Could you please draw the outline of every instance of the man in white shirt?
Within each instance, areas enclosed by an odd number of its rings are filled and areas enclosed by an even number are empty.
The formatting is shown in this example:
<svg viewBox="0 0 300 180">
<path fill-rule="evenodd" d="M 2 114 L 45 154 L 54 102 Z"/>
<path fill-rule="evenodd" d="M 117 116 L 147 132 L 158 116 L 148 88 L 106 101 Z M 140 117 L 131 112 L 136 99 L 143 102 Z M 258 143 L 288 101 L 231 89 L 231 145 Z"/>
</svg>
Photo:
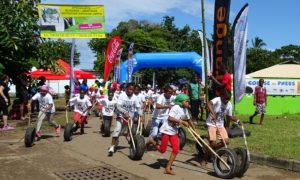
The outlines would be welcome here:
<svg viewBox="0 0 300 180">
<path fill-rule="evenodd" d="M 128 120 L 133 118 L 135 112 L 137 111 L 140 116 L 142 115 L 142 111 L 138 99 L 134 94 L 134 90 L 135 86 L 133 83 L 128 83 L 126 87 L 126 89 L 125 93 L 121 93 L 117 101 L 116 107 L 117 109 L 117 113 L 116 126 L 113 132 L 112 137 L 111 147 L 110 147 L 107 155 L 112 156 L 115 151 L 115 147 L 117 143 L 119 136 L 123 126 L 127 126 L 128 122 Z"/>
</svg>

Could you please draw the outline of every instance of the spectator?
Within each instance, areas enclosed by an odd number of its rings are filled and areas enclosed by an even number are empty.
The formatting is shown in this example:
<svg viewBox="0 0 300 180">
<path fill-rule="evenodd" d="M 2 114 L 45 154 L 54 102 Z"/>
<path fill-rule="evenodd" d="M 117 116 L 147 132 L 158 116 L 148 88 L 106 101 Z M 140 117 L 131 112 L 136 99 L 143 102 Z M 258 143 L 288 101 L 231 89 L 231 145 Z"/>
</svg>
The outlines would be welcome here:
<svg viewBox="0 0 300 180">
<path fill-rule="evenodd" d="M 189 95 L 191 107 L 192 122 L 193 120 L 194 124 L 197 124 L 197 122 L 199 114 L 200 100 L 201 90 L 200 79 L 198 75 L 196 74 L 194 74 L 194 78 L 189 84 Z M 202 111 L 201 113 L 201 118 L 202 116 Z"/>
<path fill-rule="evenodd" d="M 65 85 L 64 87 L 65 91 L 64 93 L 66 105 L 70 104 L 69 103 L 70 97 L 70 89 L 69 85 Z"/>
<path fill-rule="evenodd" d="M 3 115 L 2 117 L 3 119 L 4 124 L 0 131 L 5 131 L 14 129 L 13 127 L 9 125 L 7 121 L 8 117 L 8 108 L 10 105 L 10 99 L 8 91 L 9 91 L 8 84 L 9 80 L 9 76 L 5 75 L 4 74 L 0 80 L 0 111 L 2 111 Z"/>
<path fill-rule="evenodd" d="M 74 94 L 79 94 L 79 91 L 80 83 L 78 79 L 77 79 L 75 80 L 74 81 Z"/>
<path fill-rule="evenodd" d="M 254 98 L 253 105 L 256 106 L 256 110 L 252 116 L 250 116 L 249 120 L 250 124 L 253 124 L 253 119 L 256 115 L 261 114 L 260 123 L 261 126 L 264 118 L 264 114 L 266 113 L 267 99 L 267 94 L 266 89 L 267 88 L 263 87 L 264 81 L 264 79 L 260 79 L 259 81 L 259 85 L 255 87 L 254 96 Z"/>
<path fill-rule="evenodd" d="M 85 94 L 89 94 L 88 93 L 89 88 L 87 84 L 87 79 L 83 79 L 82 84 L 79 86 L 79 90 L 84 90 Z"/>
<path fill-rule="evenodd" d="M 16 96 L 19 100 L 20 106 L 20 118 L 21 120 L 25 120 L 27 118 L 25 118 L 27 111 L 26 107 L 28 100 L 29 94 L 28 96 L 28 91 L 27 87 L 28 83 L 27 80 L 27 76 L 25 75 L 21 75 L 16 78 Z"/>
<path fill-rule="evenodd" d="M 230 73 L 228 73 L 224 64 L 221 64 L 220 70 L 220 74 L 223 75 L 222 81 L 220 83 L 217 79 L 216 80 L 214 76 L 210 75 L 209 77 L 212 81 L 216 88 L 216 94 L 214 95 L 219 96 L 220 96 L 221 92 L 225 90 L 231 91 L 232 87 L 232 82 Z"/>
</svg>

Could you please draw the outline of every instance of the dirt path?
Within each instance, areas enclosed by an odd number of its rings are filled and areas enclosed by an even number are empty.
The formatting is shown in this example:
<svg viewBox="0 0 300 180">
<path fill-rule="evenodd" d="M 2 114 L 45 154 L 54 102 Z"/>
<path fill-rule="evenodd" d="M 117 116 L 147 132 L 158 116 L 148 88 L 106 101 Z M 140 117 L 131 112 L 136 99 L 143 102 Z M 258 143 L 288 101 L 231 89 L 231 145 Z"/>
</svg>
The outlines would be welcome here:
<svg viewBox="0 0 300 180">
<path fill-rule="evenodd" d="M 154 179 L 158 180 L 167 178 L 176 180 L 181 179 L 197 180 L 216 179 L 213 175 L 213 170 L 209 164 L 206 168 L 201 168 L 191 152 L 181 151 L 174 165 L 174 171 L 178 174 L 175 176 L 164 175 L 163 170 L 169 156 L 170 150 L 163 154 L 152 151 L 146 153 L 141 161 L 133 161 L 128 158 L 128 147 L 130 147 L 123 136 L 120 140 L 120 147 L 113 157 L 107 157 L 107 149 L 110 144 L 111 138 L 103 138 L 98 131 L 100 122 L 95 118 L 91 118 L 88 125 L 90 127 L 86 129 L 86 134 L 82 135 L 76 135 L 72 141 L 68 142 L 64 142 L 62 137 L 54 137 L 50 134 L 36 143 L 32 148 L 24 148 L 24 143 L 22 139 L 23 133 L 8 133 L 0 135 L 0 179 L 58 179 L 62 176 L 62 172 L 78 170 L 76 172 L 82 169 L 90 169 L 89 173 L 99 173 L 99 180 L 105 174 L 118 174 L 118 176 L 110 175 L 110 179 Z M 300 179 L 300 174 L 288 171 L 281 170 L 259 165 L 251 164 L 250 168 L 243 179 L 258 179 L 265 180 L 288 179 Z M 76 175 L 76 177 L 79 177 L 79 173 Z"/>
</svg>

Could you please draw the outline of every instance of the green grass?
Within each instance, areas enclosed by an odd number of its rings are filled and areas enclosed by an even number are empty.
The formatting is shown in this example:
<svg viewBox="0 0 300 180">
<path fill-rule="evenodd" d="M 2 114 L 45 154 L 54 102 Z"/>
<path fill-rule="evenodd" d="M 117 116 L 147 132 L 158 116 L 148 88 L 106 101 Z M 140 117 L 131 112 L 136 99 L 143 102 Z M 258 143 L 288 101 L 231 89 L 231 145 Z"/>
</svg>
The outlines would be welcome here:
<svg viewBox="0 0 300 180">
<path fill-rule="evenodd" d="M 300 114 L 300 110 L 299 106 L 300 102 L 300 97 L 298 96 L 293 97 L 291 96 L 283 96 L 285 97 L 278 96 L 274 97 L 272 96 L 268 96 L 267 99 L 268 103 L 267 104 L 267 108 L 266 110 L 268 115 L 275 115 L 294 114 Z M 236 105 L 236 110 L 237 114 L 241 114 L 248 115 L 253 114 L 255 110 L 255 106 L 253 106 L 253 96 L 245 96 L 241 102 Z"/>
<path fill-rule="evenodd" d="M 251 132 L 251 136 L 247 137 L 248 145 L 249 149 L 251 153 L 268 155 L 273 157 L 277 157 L 300 160 L 300 126 L 299 115 L 273 116 L 266 115 L 264 120 L 263 125 L 258 125 L 259 116 L 255 117 L 254 122 L 257 123 L 253 125 L 248 124 L 248 120 L 249 116 L 241 115 L 238 117 L 243 120 L 245 129 L 250 130 Z M 239 147 L 244 147 L 244 140 L 241 136 L 237 138 L 231 138 L 229 148 Z M 207 134 L 207 131 L 203 128 L 197 130 L 202 135 Z M 194 144 L 187 146 L 188 149 L 195 151 Z M 192 136 L 188 135 L 188 138 L 192 140 Z"/>
</svg>

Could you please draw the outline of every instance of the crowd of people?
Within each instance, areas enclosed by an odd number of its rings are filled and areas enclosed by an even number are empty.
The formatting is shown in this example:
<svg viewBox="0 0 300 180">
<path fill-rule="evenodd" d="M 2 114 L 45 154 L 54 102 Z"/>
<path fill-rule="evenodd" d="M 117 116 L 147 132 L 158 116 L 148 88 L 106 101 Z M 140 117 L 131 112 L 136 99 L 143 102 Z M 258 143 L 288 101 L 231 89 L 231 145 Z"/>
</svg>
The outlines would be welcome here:
<svg viewBox="0 0 300 180">
<path fill-rule="evenodd" d="M 90 114 L 90 110 L 98 104 L 101 113 L 101 118 L 112 121 L 116 116 L 116 123 L 112 135 L 112 140 L 108 150 L 108 155 L 111 156 L 116 152 L 117 143 L 123 127 L 127 125 L 128 120 L 138 116 L 142 117 L 145 112 L 152 113 L 152 126 L 150 134 L 145 145 L 146 149 L 153 148 L 163 154 L 166 150 L 169 141 L 172 147 L 170 158 L 164 172 L 164 173 L 174 175 L 175 173 L 171 166 L 176 157 L 179 152 L 179 139 L 177 133 L 179 125 L 190 127 L 194 129 L 198 122 L 203 119 L 204 108 L 208 110 L 206 125 L 209 143 L 212 148 L 216 150 L 229 142 L 227 132 L 225 128 L 226 120 L 230 120 L 240 124 L 239 119 L 232 115 L 231 92 L 231 81 L 226 75 L 224 82 L 219 82 L 211 76 L 209 79 L 219 87 L 219 94 L 206 102 L 204 90 L 204 85 L 199 77 L 196 73 L 191 81 L 180 85 L 167 85 L 162 88 L 154 87 L 150 85 L 142 86 L 131 83 L 121 83 L 123 84 L 105 82 L 97 80 L 89 87 L 84 79 L 81 84 L 77 79 L 74 83 L 74 92 L 71 92 L 69 85 L 65 85 L 65 92 L 66 108 L 72 108 L 74 112 L 74 126 L 81 127 L 80 134 L 84 134 L 84 127 Z M 20 103 L 30 109 L 37 104 L 38 116 L 36 137 L 41 137 L 42 133 L 41 128 L 44 120 L 48 120 L 48 123 L 54 127 L 56 133 L 59 137 L 62 126 L 53 120 L 55 112 L 55 104 L 44 77 L 40 79 L 36 86 L 36 90 L 33 94 L 32 85 L 27 93 L 21 89 L 17 97 L 21 98 Z M 3 124 L 2 131 L 15 129 L 7 123 L 8 113 L 8 108 L 10 104 L 9 89 L 8 87 L 9 77 L 5 75 L 1 77 L 0 88 L 0 109 L 2 112 Z M 266 91 L 263 85 L 263 80 L 260 80 L 259 86 L 255 90 L 254 104 L 258 107 L 249 122 L 253 122 L 253 117 L 260 113 L 264 113 L 266 101 L 265 95 Z M 210 156 L 208 152 L 205 157 L 201 160 L 201 164 L 206 163 Z M 219 143 L 217 135 L 221 135 L 224 140 Z M 22 119 L 26 118 L 24 111 L 21 115 Z M 161 139 L 160 143 L 156 140 L 159 136 Z M 103 130 L 103 123 L 100 129 Z M 22 106 L 21 110 L 26 109 Z M 33 105 L 32 102 L 38 102 Z M 261 123 L 263 119 L 262 114 Z"/>
</svg>

